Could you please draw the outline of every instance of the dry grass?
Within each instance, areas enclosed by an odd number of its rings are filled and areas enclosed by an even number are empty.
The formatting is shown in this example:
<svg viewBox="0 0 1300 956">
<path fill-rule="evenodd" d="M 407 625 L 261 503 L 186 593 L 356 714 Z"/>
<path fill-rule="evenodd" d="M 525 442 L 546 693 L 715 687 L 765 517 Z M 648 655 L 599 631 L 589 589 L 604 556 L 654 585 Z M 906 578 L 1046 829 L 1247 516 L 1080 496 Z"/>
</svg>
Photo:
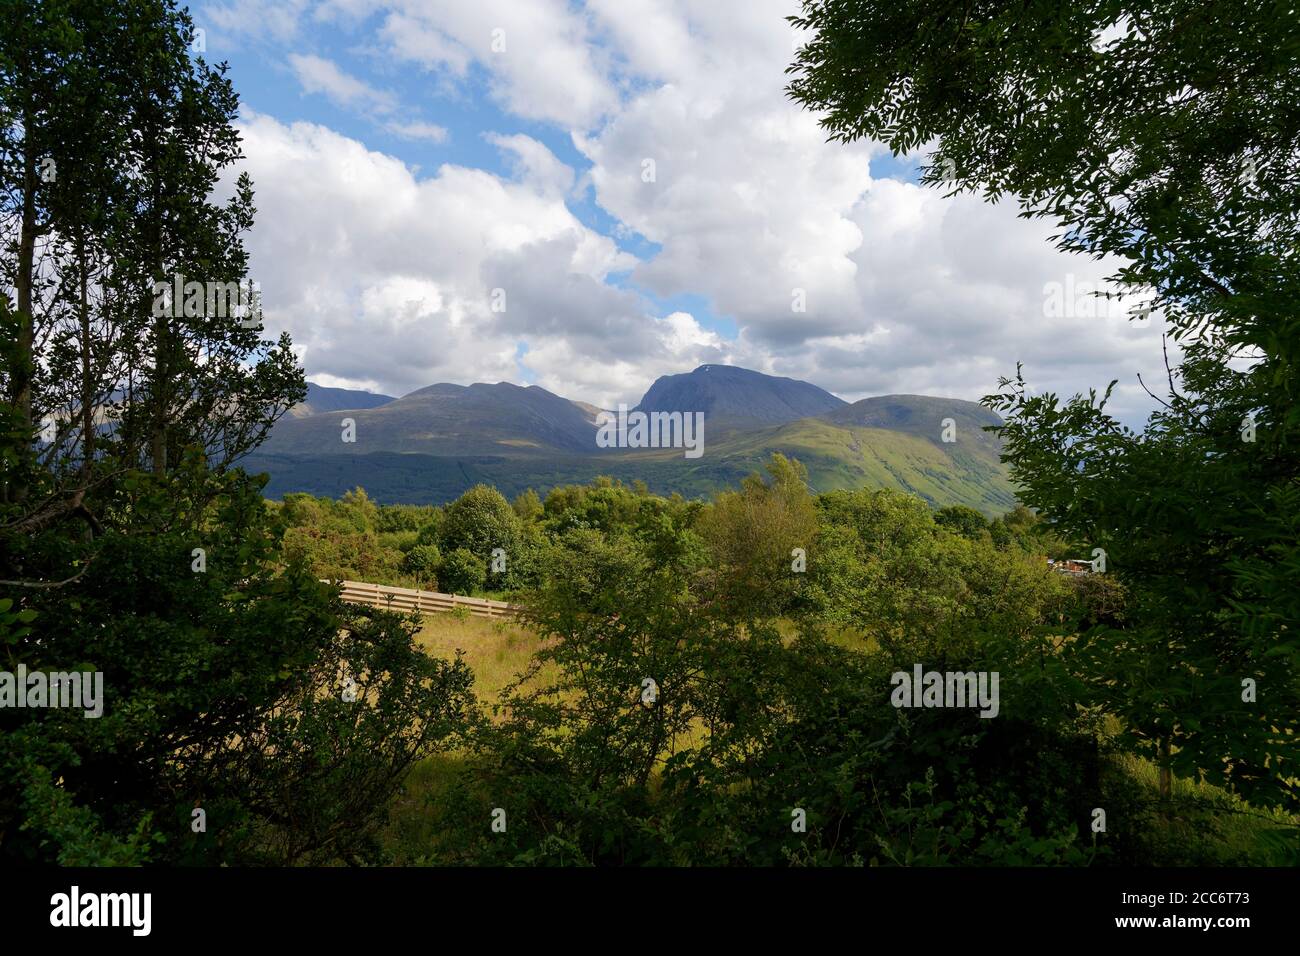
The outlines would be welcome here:
<svg viewBox="0 0 1300 956">
<path fill-rule="evenodd" d="M 522 672 L 541 643 L 537 636 L 509 618 L 491 619 L 453 613 L 425 614 L 423 628 L 416 636 L 416 643 L 432 656 L 451 660 L 459 649 L 475 677 L 475 690 L 480 699 L 489 704 L 497 701 L 501 690 Z"/>
</svg>

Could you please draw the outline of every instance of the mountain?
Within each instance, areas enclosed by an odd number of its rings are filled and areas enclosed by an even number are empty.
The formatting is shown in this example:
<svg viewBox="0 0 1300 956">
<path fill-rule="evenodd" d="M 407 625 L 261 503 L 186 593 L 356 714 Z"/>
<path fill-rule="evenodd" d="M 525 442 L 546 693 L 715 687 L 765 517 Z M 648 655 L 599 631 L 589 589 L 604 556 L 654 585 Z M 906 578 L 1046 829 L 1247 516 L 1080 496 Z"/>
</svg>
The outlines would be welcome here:
<svg viewBox="0 0 1300 956">
<path fill-rule="evenodd" d="M 718 426 L 745 426 L 778 424 L 827 413 L 846 405 L 843 400 L 812 384 L 788 378 L 772 376 L 735 366 L 703 365 L 688 373 L 664 376 L 657 379 L 643 397 L 636 410 L 647 412 L 661 411 L 704 412 L 706 423 Z"/>
<path fill-rule="evenodd" d="M 915 395 L 890 395 L 863 399 L 844 406 L 822 417 L 831 422 L 902 431 L 927 436 L 939 436 L 942 431 L 942 419 L 952 417 L 958 429 L 968 426 L 978 430 L 984 426 L 1001 424 L 999 417 L 977 403 L 962 400 Z"/>
<path fill-rule="evenodd" d="M 327 387 L 308 381 L 306 400 L 290 409 L 290 415 L 295 418 L 301 418 L 316 414 L 341 410 L 374 408 L 396 400 L 391 396 L 373 393 L 367 391 Z"/>
<path fill-rule="evenodd" d="M 559 453 L 595 453 L 595 428 L 589 414 L 576 404 L 536 386 L 523 387 L 507 383 L 475 385 L 434 384 L 377 407 L 347 410 L 355 425 L 355 442 L 343 443 L 342 417 L 336 412 L 281 421 L 260 451 L 267 454 L 363 454 L 383 451 L 413 454 L 468 455 Z"/>
<path fill-rule="evenodd" d="M 615 411 L 602 409 L 598 406 L 585 402 L 575 400 L 572 403 L 585 413 L 587 418 L 591 423 L 595 424 L 599 415 L 603 410 L 612 414 L 616 414 Z"/>
<path fill-rule="evenodd" d="M 530 487 L 543 494 L 557 484 L 583 483 L 603 474 L 626 481 L 641 479 L 655 492 L 706 497 L 759 469 L 775 450 L 799 459 L 808 469 L 810 487 L 819 492 L 841 488 L 884 487 L 916 493 L 935 505 L 965 504 L 992 515 L 1014 506 L 1014 490 L 1000 461 L 998 439 L 981 429 L 999 419 L 975 403 L 926 396 L 892 395 L 849 404 L 812 384 L 727 366 L 713 365 L 656 380 L 636 408 L 642 411 L 703 411 L 706 423 L 702 457 L 687 460 L 680 449 L 600 449 L 595 444 L 597 406 L 560 397 L 540 387 L 507 384 L 433 385 L 375 407 L 332 411 L 280 421 L 269 439 L 246 463 L 250 470 L 272 474 L 265 493 L 275 498 L 293 490 L 336 496 L 360 484 L 378 501 L 441 504 L 478 482 L 490 483 L 510 497 Z M 355 423 L 355 442 L 342 442 L 344 417 Z M 944 435 L 945 419 L 954 427 Z"/>
</svg>

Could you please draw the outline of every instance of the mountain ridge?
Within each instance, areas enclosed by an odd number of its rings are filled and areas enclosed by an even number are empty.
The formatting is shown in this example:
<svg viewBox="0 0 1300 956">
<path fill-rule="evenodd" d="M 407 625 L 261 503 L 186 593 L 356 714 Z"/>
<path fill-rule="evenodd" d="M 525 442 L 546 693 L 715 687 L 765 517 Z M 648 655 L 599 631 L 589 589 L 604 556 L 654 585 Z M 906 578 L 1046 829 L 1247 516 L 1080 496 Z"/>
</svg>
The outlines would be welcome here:
<svg viewBox="0 0 1300 956">
<path fill-rule="evenodd" d="M 306 400 L 290 408 L 290 415 L 295 418 L 301 418 L 316 414 L 328 413 L 336 411 L 377 407 L 396 400 L 393 396 L 361 390 L 327 387 L 308 380 Z"/>
<path fill-rule="evenodd" d="M 598 406 L 558 396 L 537 385 L 434 383 L 394 399 L 376 395 L 372 407 L 348 409 L 355 441 L 347 442 L 336 409 L 278 422 L 269 440 L 248 459 L 248 467 L 271 472 L 266 492 L 273 497 L 297 490 L 334 496 L 360 484 L 377 500 L 437 503 L 453 498 L 480 480 L 512 495 L 530 486 L 542 493 L 558 484 L 586 482 L 600 475 L 644 481 L 656 492 L 703 496 L 733 485 L 777 451 L 799 459 L 808 469 L 810 486 L 817 491 L 856 487 L 890 487 L 918 494 L 934 505 L 965 504 L 991 514 L 1014 506 L 1013 488 L 998 457 L 1000 443 L 982 428 L 1000 419 L 974 402 L 919 395 L 876 396 L 850 404 L 813 384 L 730 366 L 705 365 L 689 373 L 659 377 L 634 410 L 704 412 L 706 426 L 703 458 L 686 461 L 680 448 L 599 448 L 596 441 Z"/>
</svg>

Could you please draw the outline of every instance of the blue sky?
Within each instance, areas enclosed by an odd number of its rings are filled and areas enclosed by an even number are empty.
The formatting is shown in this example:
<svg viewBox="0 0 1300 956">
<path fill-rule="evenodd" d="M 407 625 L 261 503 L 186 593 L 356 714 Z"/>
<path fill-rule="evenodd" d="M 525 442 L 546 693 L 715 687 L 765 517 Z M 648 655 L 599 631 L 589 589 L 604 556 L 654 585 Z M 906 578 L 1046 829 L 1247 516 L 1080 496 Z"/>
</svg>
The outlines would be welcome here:
<svg viewBox="0 0 1300 956">
<path fill-rule="evenodd" d="M 489 94 L 486 70 L 475 64 L 464 82 L 454 87 L 432 82 L 425 71 L 393 69 L 364 38 L 376 31 L 384 15 L 376 11 L 342 28 L 308 30 L 293 52 L 329 60 L 345 73 L 394 96 L 403 122 L 425 122 L 447 131 L 438 143 L 390 131 L 384 118 L 363 106 L 347 108 L 325 93 L 305 91 L 281 47 L 267 42 L 234 42 L 236 35 L 219 31 L 206 40 L 209 59 L 228 62 L 242 103 L 256 112 L 272 115 L 285 122 L 302 121 L 324 125 L 404 161 L 415 170 L 433 170 L 445 162 L 480 169 L 507 179 L 513 175 L 509 156 L 485 138 L 484 133 L 524 134 L 543 143 L 556 157 L 582 174 L 593 165 L 575 146 L 568 131 L 544 122 L 527 120 L 501 109 Z M 662 246 L 624 227 L 598 203 L 593 189 L 582 189 L 565 198 L 566 205 L 583 225 L 612 239 L 621 250 L 642 260 L 653 258 Z M 705 327 L 733 340 L 739 331 L 734 317 L 716 310 L 708 296 L 688 291 L 664 296 L 641 287 L 624 272 L 610 277 L 611 284 L 642 294 L 661 313 L 688 311 Z M 919 159 L 882 153 L 868 160 L 873 177 L 916 183 L 919 179 Z"/>
<path fill-rule="evenodd" d="M 447 131 L 439 143 L 387 130 L 384 118 L 365 108 L 346 108 L 323 92 L 306 92 L 280 47 L 267 43 L 230 42 L 235 36 L 218 31 L 208 42 L 208 59 L 228 62 L 241 102 L 257 113 L 269 114 L 285 122 L 303 121 L 323 125 L 400 159 L 416 170 L 432 170 L 445 163 L 480 169 L 506 179 L 513 175 L 509 156 L 485 137 L 485 133 L 524 134 L 544 144 L 556 157 L 582 174 L 593 164 L 575 148 L 568 132 L 551 124 L 515 116 L 501 109 L 487 92 L 486 70 L 474 65 L 467 80 L 454 88 L 432 82 L 423 70 L 393 70 L 364 38 L 376 29 L 383 16 L 378 11 L 349 25 L 347 30 L 331 28 L 309 31 L 296 50 L 331 61 L 347 74 L 395 95 L 402 122 L 426 122 Z M 634 231 L 619 228 L 619 221 L 598 205 L 593 190 L 583 189 L 565 198 L 565 204 L 585 226 L 612 239 L 620 249 L 639 259 L 651 259 L 661 247 Z M 624 272 L 609 277 L 610 284 L 641 294 L 658 312 L 688 311 L 704 326 L 731 340 L 737 336 L 737 324 L 731 316 L 716 313 L 707 296 L 689 292 L 661 296 L 641 287 Z M 885 156 L 875 161 L 901 178 L 915 175 L 915 164 Z"/>
<path fill-rule="evenodd" d="M 784 71 L 796 39 L 784 19 L 794 6 L 781 0 L 476 0 L 319 0 L 220 0 L 192 8 L 211 60 L 226 60 L 243 104 L 246 162 L 258 193 L 259 221 L 249 238 L 255 276 L 263 283 L 269 328 L 290 332 L 313 380 L 400 393 L 437 381 L 512 380 L 607 405 L 637 398 L 655 378 L 709 363 L 731 363 L 815 382 L 848 399 L 900 391 L 977 399 L 1022 361 L 1036 387 L 1068 392 L 1122 378 L 1117 406 L 1142 403 L 1135 376 L 1158 354 L 1158 329 L 1136 329 L 1117 318 L 1046 314 L 1047 288 L 1100 285 L 1112 264 L 1073 261 L 1051 249 L 1048 224 L 1020 221 L 1013 205 L 946 197 L 918 185 L 918 156 L 895 159 L 877 143 L 829 144 L 813 117 L 784 96 Z M 510 306 L 493 310 L 494 291 Z"/>
</svg>

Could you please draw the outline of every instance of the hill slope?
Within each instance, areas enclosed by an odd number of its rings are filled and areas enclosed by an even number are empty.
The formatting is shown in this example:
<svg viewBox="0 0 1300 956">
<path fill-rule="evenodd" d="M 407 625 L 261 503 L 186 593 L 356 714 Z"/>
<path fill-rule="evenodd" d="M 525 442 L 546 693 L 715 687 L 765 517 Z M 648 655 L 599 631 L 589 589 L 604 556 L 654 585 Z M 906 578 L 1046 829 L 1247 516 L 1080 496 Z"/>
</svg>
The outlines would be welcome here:
<svg viewBox="0 0 1300 956">
<path fill-rule="evenodd" d="M 980 448 L 995 455 L 1000 446 L 996 436 L 982 429 L 1002 423 L 999 417 L 977 403 L 954 399 L 913 395 L 890 395 L 864 399 L 820 417 L 829 423 L 890 430 L 919 436 L 935 442 L 942 442 L 946 419 L 952 420 L 958 443 Z"/>
<path fill-rule="evenodd" d="M 394 397 L 365 391 L 322 386 L 308 381 L 306 400 L 290 409 L 290 415 L 294 418 L 303 418 L 311 415 L 349 409 L 365 409 L 377 407 L 395 401 Z"/>
<path fill-rule="evenodd" d="M 956 442 L 950 443 L 915 432 L 832 422 L 821 419 L 806 419 L 775 428 L 733 435 L 710 452 L 732 461 L 749 463 L 751 471 L 775 451 L 800 460 L 808 468 L 810 485 L 818 492 L 865 487 L 891 488 L 918 494 L 936 507 L 960 503 L 989 514 L 1001 513 L 1015 506 L 1014 487 L 999 459 L 996 438 L 958 424 Z"/>
</svg>

